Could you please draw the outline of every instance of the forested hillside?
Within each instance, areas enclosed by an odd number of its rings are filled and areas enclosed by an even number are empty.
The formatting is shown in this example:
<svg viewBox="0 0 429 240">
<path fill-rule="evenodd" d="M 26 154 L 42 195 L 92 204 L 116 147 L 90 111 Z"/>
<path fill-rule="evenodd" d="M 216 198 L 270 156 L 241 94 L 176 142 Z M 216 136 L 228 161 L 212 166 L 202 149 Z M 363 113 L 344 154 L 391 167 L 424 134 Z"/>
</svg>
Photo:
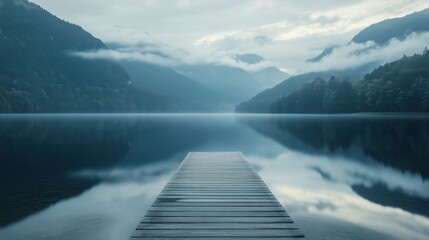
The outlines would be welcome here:
<svg viewBox="0 0 429 240">
<path fill-rule="evenodd" d="M 401 59 L 381 66 L 365 76 L 364 80 L 352 84 L 345 80 L 339 80 L 333 77 L 328 81 L 321 79 L 317 79 L 312 82 L 307 84 L 301 89 L 274 102 L 271 106 L 271 112 L 278 113 L 337 113 L 360 112 L 429 112 L 429 53 L 426 49 L 422 54 L 418 54 L 410 57 L 405 56 Z"/>
<path fill-rule="evenodd" d="M 352 82 L 361 80 L 367 72 L 371 71 L 384 62 L 374 62 L 369 58 L 367 63 L 359 66 L 341 70 L 333 70 L 321 72 L 310 72 L 291 77 L 272 88 L 264 91 L 258 94 L 247 101 L 240 104 L 236 107 L 236 112 L 249 112 L 266 113 L 271 111 L 270 107 L 272 103 L 276 101 L 281 97 L 286 96 L 298 90 L 307 84 L 306 89 L 308 92 L 310 87 L 308 84 L 316 78 L 327 79 L 334 75 L 339 79 L 348 79 Z M 376 46 L 382 46 L 393 39 L 402 40 L 411 34 L 419 34 L 429 31 L 429 26 L 427 23 L 429 20 L 429 8 L 403 17 L 385 20 L 371 25 L 359 32 L 349 43 L 364 43 L 368 41 L 373 41 Z M 327 48 L 318 56 L 307 61 L 316 63 L 331 54 L 338 46 L 332 46 Z M 373 103 L 371 108 L 361 108 L 366 110 L 369 109 L 376 109 Z M 363 53 L 358 51 L 354 53 L 357 56 Z M 393 106 L 391 111 L 395 111 Z M 299 96 L 294 94 L 295 98 Z"/>
<path fill-rule="evenodd" d="M 0 112 L 103 112 L 150 111 L 165 108 L 165 103 L 157 98 L 141 91 L 134 90 L 128 75 L 122 67 L 113 62 L 102 60 L 85 60 L 72 56 L 71 52 L 106 48 L 103 42 L 89 34 L 80 27 L 61 20 L 38 6 L 25 0 L 2 0 L 0 7 Z"/>
</svg>

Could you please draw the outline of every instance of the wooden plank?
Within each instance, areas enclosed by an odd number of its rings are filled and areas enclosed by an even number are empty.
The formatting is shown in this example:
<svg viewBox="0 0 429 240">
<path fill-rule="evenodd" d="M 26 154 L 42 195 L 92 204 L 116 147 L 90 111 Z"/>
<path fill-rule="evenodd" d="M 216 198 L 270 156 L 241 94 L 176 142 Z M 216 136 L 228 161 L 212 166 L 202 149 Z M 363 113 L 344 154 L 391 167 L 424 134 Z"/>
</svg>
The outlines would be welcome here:
<svg viewBox="0 0 429 240">
<path fill-rule="evenodd" d="M 269 189 L 261 187 L 255 186 L 252 187 L 248 186 L 238 187 L 240 186 L 223 186 L 216 185 L 208 187 L 194 186 L 179 187 L 169 186 L 163 189 L 166 191 L 172 190 L 179 191 L 185 191 L 183 192 L 190 191 L 214 191 L 212 192 L 221 191 L 226 191 L 224 192 L 233 191 L 244 191 L 242 192 L 249 191 L 266 191 L 271 192 Z"/>
<path fill-rule="evenodd" d="M 292 223 L 220 223 L 216 224 L 212 223 L 178 223 L 154 224 L 142 223 L 138 225 L 137 230 L 143 230 L 147 229 L 154 230 L 160 230 L 179 229 L 183 230 L 206 229 L 216 229 L 220 230 L 227 229 L 244 230 L 249 229 L 250 226 L 253 229 L 292 229 L 297 230 L 298 228 Z"/>
<path fill-rule="evenodd" d="M 209 212 L 193 211 L 148 211 L 144 217 L 287 217 L 288 215 L 285 211 L 279 212 L 261 212 L 253 211 L 255 212 L 245 211 L 223 211 L 213 212 L 207 211 Z"/>
<path fill-rule="evenodd" d="M 272 199 L 260 199 L 238 198 L 231 198 L 225 199 L 215 198 L 211 199 L 191 198 L 157 198 L 154 204 L 157 203 L 184 203 L 188 204 L 205 203 L 217 204 L 218 203 L 240 203 L 244 204 L 257 203 L 261 204 L 262 203 L 271 204 L 275 204 L 279 202 L 274 198 Z"/>
<path fill-rule="evenodd" d="M 146 237 L 132 237 L 129 239 L 134 240 L 142 239 L 147 240 L 178 240 L 176 239 L 183 240 L 208 240 L 206 239 L 215 240 L 235 240 L 239 239 L 258 240 L 278 240 L 282 239 L 293 240 L 301 240 L 304 238 L 300 236 L 301 237 L 280 237 L 282 238 L 276 237 L 266 237 L 262 238 L 258 237 L 247 237 L 243 238 L 237 237 L 191 237 L 164 237 L 160 238 L 158 237 L 154 238 Z"/>
<path fill-rule="evenodd" d="M 201 239 L 221 239 L 225 240 L 232 239 L 303 239 L 304 237 L 288 214 L 274 196 L 264 182 L 239 152 L 225 152 L 221 153 L 189 153 L 178 169 L 173 175 L 150 208 L 130 239 L 155 239 L 159 240 L 186 239 L 196 240 Z"/>
<path fill-rule="evenodd" d="M 204 184 L 196 183 L 183 183 L 181 184 L 177 183 L 173 183 L 175 184 L 170 184 L 167 186 L 168 188 L 175 187 L 179 188 L 180 186 L 185 187 L 204 188 L 208 188 L 210 189 L 218 187 L 221 188 L 240 188 L 244 189 L 249 188 L 259 188 L 263 186 L 262 184 L 230 184 L 222 183 L 212 184 L 208 183 Z"/>
<path fill-rule="evenodd" d="M 201 207 L 248 207 L 282 207 L 280 203 L 274 202 L 269 203 L 249 202 L 160 202 L 156 201 L 158 202 L 153 203 L 152 207 L 166 207 L 164 206 L 173 207 L 186 207 L 190 208 Z"/>
<path fill-rule="evenodd" d="M 210 200 L 225 201 L 257 201 L 261 202 L 270 201 L 268 200 L 276 201 L 275 197 L 263 196 L 232 196 L 164 196 L 162 197 L 157 197 L 157 200 L 162 201 L 206 201 Z"/>
<path fill-rule="evenodd" d="M 169 186 L 165 186 L 164 190 L 171 190 L 184 191 L 188 190 L 192 191 L 203 190 L 208 191 L 206 190 L 217 191 L 250 191 L 262 190 L 269 191 L 271 190 L 263 186 L 247 186 L 243 185 L 241 186 L 221 185 L 200 186 L 196 185 L 191 186 L 191 185 L 184 186 L 176 185 L 167 185 Z"/>
<path fill-rule="evenodd" d="M 269 207 L 265 207 L 255 206 L 256 207 L 228 206 L 209 207 L 207 206 L 201 207 L 197 207 L 193 206 L 192 208 L 188 207 L 184 207 L 176 206 L 173 208 L 170 206 L 158 207 L 160 206 L 152 206 L 149 211 L 162 211 L 171 212 L 171 211 L 175 212 L 188 211 L 192 212 L 196 211 L 207 212 L 220 212 L 229 211 L 244 212 L 256 212 L 254 211 L 263 212 L 280 211 L 284 212 L 286 210 L 280 206 Z"/>
<path fill-rule="evenodd" d="M 164 189 L 161 193 L 161 194 L 170 195 L 181 195 L 179 194 L 186 195 L 263 195 L 271 195 L 273 194 L 269 191 L 265 190 L 234 190 L 224 191 L 211 189 L 193 190 L 183 189 L 185 190 L 173 189 Z"/>
<path fill-rule="evenodd" d="M 227 192 L 231 191 L 236 192 L 249 192 L 258 191 L 271 192 L 268 188 L 262 187 L 250 187 L 246 188 L 238 187 L 217 187 L 219 188 L 211 187 L 163 187 L 165 188 L 161 191 L 163 192 L 170 191 L 174 191 L 193 192 L 198 191 L 223 192 Z"/>
<path fill-rule="evenodd" d="M 243 229 L 243 230 L 251 228 L 252 229 L 299 229 L 292 223 L 140 223 L 137 228 L 138 230 L 151 229 L 155 230 L 156 229 L 160 230 L 163 229 L 186 229 L 190 230 L 197 229 L 220 229 L 218 230 L 227 229 Z"/>
<path fill-rule="evenodd" d="M 263 192 L 251 193 L 244 192 L 240 193 L 228 192 L 221 193 L 217 192 L 198 192 L 192 193 L 188 192 L 180 193 L 174 193 L 162 192 L 162 193 L 158 195 L 158 199 L 191 199 L 189 198 L 198 199 L 206 199 L 212 197 L 212 199 L 230 199 L 228 198 L 237 199 L 246 199 L 251 200 L 251 199 L 255 200 L 260 199 L 275 199 L 275 197 L 270 193 Z"/>
<path fill-rule="evenodd" d="M 181 191 L 170 192 L 168 191 L 164 191 L 159 195 L 160 197 L 169 196 L 219 196 L 267 196 L 272 197 L 272 194 L 268 192 L 241 192 L 205 192 L 197 191 L 193 192 L 185 191 L 187 192 Z"/>
<path fill-rule="evenodd" d="M 293 223 L 293 220 L 289 217 L 144 217 L 141 223 Z"/>
<path fill-rule="evenodd" d="M 168 230 L 164 229 L 162 230 L 136 230 L 133 235 L 133 237 L 157 238 L 168 237 L 242 237 L 240 238 L 247 237 L 299 237 L 304 235 L 298 230 L 294 229 L 247 229 L 243 230 L 241 229 L 237 230 L 233 229 L 224 229 L 220 231 L 216 229 L 209 229 L 205 230 L 197 229 L 191 230 L 170 229 Z"/>
<path fill-rule="evenodd" d="M 237 184 L 239 181 L 239 185 L 262 185 L 264 182 L 261 180 L 247 180 L 227 179 L 213 179 L 215 180 L 206 179 L 200 178 L 202 179 L 198 179 L 178 180 L 174 179 L 169 183 L 173 183 L 188 184 L 186 183 L 193 184 L 197 183 L 200 184 Z"/>
</svg>

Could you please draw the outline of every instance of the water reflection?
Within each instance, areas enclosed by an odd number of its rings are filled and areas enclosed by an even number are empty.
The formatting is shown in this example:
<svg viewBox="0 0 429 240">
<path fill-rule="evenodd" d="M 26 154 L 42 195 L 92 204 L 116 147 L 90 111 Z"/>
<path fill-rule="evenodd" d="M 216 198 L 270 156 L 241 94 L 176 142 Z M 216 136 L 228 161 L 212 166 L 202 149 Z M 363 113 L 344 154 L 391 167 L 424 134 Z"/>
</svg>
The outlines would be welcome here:
<svg viewBox="0 0 429 240">
<path fill-rule="evenodd" d="M 390 189 L 384 182 L 380 182 L 370 186 L 366 186 L 362 184 L 356 184 L 352 185 L 353 191 L 364 198 L 376 203 L 384 206 L 388 206 L 402 209 L 408 212 L 419 214 L 429 218 L 429 198 L 411 195 L 407 193 L 401 188 Z"/>
<path fill-rule="evenodd" d="M 429 120 L 422 116 L 408 118 L 393 116 L 323 116 L 179 115 L 39 115 L 35 116 L 0 116 L 0 173 L 2 177 L 0 192 L 0 239 L 127 239 L 146 210 L 188 151 L 242 151 L 251 161 L 309 238 L 350 239 L 422 239 L 429 234 L 428 210 L 429 202 L 428 166 L 429 152 Z"/>
<path fill-rule="evenodd" d="M 97 239 L 128 239 L 162 187 L 167 181 L 169 174 L 164 176 L 142 182 L 101 183 L 73 198 L 67 199 L 52 205 L 45 209 L 3 229 L 0 232 L 0 239 L 60 239 L 69 240 L 80 239 L 84 240 Z"/>
<path fill-rule="evenodd" d="M 128 147 L 126 134 L 119 132 L 111 133 L 104 130 L 108 127 L 98 122 L 90 122 L 76 124 L 78 120 L 72 120 L 65 122 L 57 119 L 45 118 L 2 118 L 0 126 L 0 154 L 2 158 L 0 165 L 0 173 L 2 177 L 0 197 L 0 211 L 3 215 L 0 219 L 0 226 L 9 224 L 40 210 L 63 199 L 77 195 L 99 182 L 92 179 L 83 179 L 69 178 L 65 173 L 85 167 L 101 168 L 111 166 L 126 154 Z"/>
<path fill-rule="evenodd" d="M 4 116 L 0 118 L 0 153 L 2 157 L 0 164 L 0 173 L 2 177 L 0 192 L 0 226 L 6 226 L 65 199 L 77 196 L 100 183 L 129 181 L 141 183 L 153 178 L 169 173 L 177 167 L 190 150 L 217 151 L 221 142 L 223 150 L 235 150 L 243 142 L 234 140 L 241 137 L 233 117 L 214 116 L 210 117 L 195 115 L 191 116 L 183 115 L 163 116 L 153 115 L 22 115 L 20 116 Z M 162 161 L 169 164 L 161 165 Z M 155 163 L 159 167 L 152 167 Z"/>
<path fill-rule="evenodd" d="M 274 159 L 267 160 L 263 158 L 255 157 L 250 158 L 251 162 L 260 166 L 260 174 L 297 222 L 310 239 L 329 239 L 333 237 L 340 239 L 425 239 L 429 231 L 429 219 L 422 216 L 413 214 L 399 208 L 387 207 L 363 198 L 355 193 L 351 187 L 356 184 L 372 186 L 367 181 L 360 178 L 356 178 L 354 173 L 365 173 L 368 177 L 382 181 L 388 181 L 398 179 L 404 181 L 391 182 L 390 185 L 399 185 L 405 189 L 415 191 L 416 185 L 420 185 L 419 194 L 424 195 L 428 188 L 428 184 L 423 182 L 418 176 L 410 176 L 404 177 L 400 171 L 390 168 L 368 166 L 364 163 L 343 158 L 332 159 L 324 156 L 313 156 L 294 151 L 287 151 Z M 327 181 L 317 172 L 310 168 L 316 164 L 333 177 Z M 392 202 L 397 202 L 397 196 L 390 196 Z"/>
<path fill-rule="evenodd" d="M 112 116 L 62 115 L 41 115 L 39 116 L 16 116 L 4 117 L 0 119 L 0 154 L 3 159 L 0 163 L 0 173 L 2 177 L 0 195 L 0 211 L 2 215 L 0 219 L 0 226 L 9 224 L 62 200 L 79 194 L 98 183 L 104 173 L 95 174 L 101 171 L 110 171 L 111 167 L 126 166 L 131 167 L 152 162 L 168 159 L 186 149 L 190 149 L 202 138 L 194 138 L 187 141 L 174 142 L 175 137 L 189 134 L 189 128 L 176 127 L 174 122 L 160 123 L 159 119 L 149 118 L 135 118 L 125 119 Z M 122 175 L 130 176 L 129 172 L 125 170 Z M 87 177 L 81 178 L 72 177 L 78 175 Z M 109 175 L 118 174 L 117 170 Z M 207 130 L 205 135 L 209 135 Z"/>
<path fill-rule="evenodd" d="M 353 224 L 347 227 L 357 231 L 343 231 L 336 227 L 334 235 L 346 235 L 348 239 L 354 238 L 359 239 L 425 239 L 429 233 L 427 214 L 429 210 L 429 184 L 426 180 L 429 172 L 429 140 L 428 136 L 429 120 L 423 117 L 414 118 L 374 116 L 321 117 L 313 116 L 269 117 L 263 120 L 246 119 L 242 121 L 253 129 L 283 145 L 289 150 L 273 160 L 268 161 L 260 158 L 251 160 L 255 164 L 260 165 L 262 175 L 275 190 L 276 195 L 280 197 L 293 215 L 303 222 L 310 222 L 311 231 L 303 231 L 314 238 L 333 237 L 329 234 L 313 227 L 324 225 L 328 221 L 340 219 Z M 311 221 L 316 215 L 318 220 L 327 216 L 332 218 L 319 224 Z M 375 232 L 355 230 L 357 226 L 370 229 Z M 377 232 L 389 235 L 383 237 L 377 236 Z M 380 231 L 380 229 L 390 229 L 390 231 Z"/>
<path fill-rule="evenodd" d="M 362 162 L 366 160 L 361 154 L 398 169 L 420 174 L 424 180 L 429 177 L 429 118 L 419 116 L 415 118 L 396 116 L 379 116 L 356 115 L 343 117 L 316 116 L 274 117 L 263 120 L 246 119 L 244 122 L 262 134 L 274 139 L 286 147 L 299 150 L 307 153 L 322 154 L 333 156 L 346 156 Z"/>
</svg>

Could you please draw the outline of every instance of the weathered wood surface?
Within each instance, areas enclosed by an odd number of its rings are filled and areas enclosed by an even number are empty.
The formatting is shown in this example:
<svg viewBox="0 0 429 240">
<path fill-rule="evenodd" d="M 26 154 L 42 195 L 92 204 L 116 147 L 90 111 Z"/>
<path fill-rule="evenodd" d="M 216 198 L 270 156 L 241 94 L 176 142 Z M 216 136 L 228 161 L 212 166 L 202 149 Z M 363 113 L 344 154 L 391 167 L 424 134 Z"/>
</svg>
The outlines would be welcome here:
<svg viewBox="0 0 429 240">
<path fill-rule="evenodd" d="M 303 235 L 260 177 L 251 167 L 240 152 L 220 152 L 216 153 L 189 153 L 152 205 L 130 239 L 155 239 L 159 240 L 186 239 L 198 240 L 207 239 L 268 239 L 304 239 Z"/>
</svg>

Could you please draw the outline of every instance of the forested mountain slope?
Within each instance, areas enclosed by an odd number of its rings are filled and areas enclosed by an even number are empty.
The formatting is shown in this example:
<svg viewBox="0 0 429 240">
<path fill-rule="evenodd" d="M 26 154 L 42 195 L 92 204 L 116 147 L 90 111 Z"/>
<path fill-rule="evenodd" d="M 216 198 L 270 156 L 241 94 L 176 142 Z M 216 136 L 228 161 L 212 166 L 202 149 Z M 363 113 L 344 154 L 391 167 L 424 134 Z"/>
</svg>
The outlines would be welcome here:
<svg viewBox="0 0 429 240">
<path fill-rule="evenodd" d="M 119 64 L 104 60 L 85 60 L 72 55 L 72 52 L 107 48 L 103 42 L 76 25 L 63 21 L 36 5 L 25 0 L 0 0 L 0 112 L 117 112 L 140 111 L 154 111 L 167 108 L 166 102 L 150 94 L 133 89 L 129 76 Z"/>
<path fill-rule="evenodd" d="M 423 54 L 419 54 L 409 57 L 404 57 L 401 59 L 381 66 L 365 76 L 364 80 L 352 84 L 345 80 L 339 80 L 333 77 L 328 81 L 317 79 L 312 82 L 307 84 L 301 89 L 289 95 L 276 100 L 271 106 L 270 111 L 274 113 L 338 113 L 361 112 L 429 112 L 429 52 L 426 50 Z"/>
</svg>

